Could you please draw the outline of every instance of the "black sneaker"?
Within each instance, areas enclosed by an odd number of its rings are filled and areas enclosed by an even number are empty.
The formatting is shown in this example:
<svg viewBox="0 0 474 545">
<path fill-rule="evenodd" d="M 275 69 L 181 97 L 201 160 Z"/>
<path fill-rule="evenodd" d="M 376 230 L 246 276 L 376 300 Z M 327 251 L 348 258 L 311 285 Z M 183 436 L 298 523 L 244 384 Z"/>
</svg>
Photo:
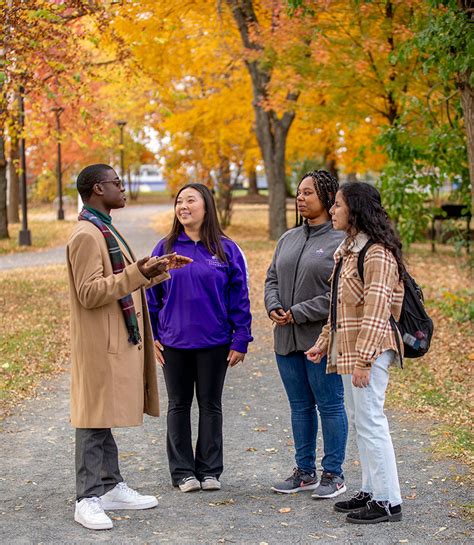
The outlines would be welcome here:
<svg viewBox="0 0 474 545">
<path fill-rule="evenodd" d="M 349 500 L 345 501 L 341 501 L 334 504 L 334 510 L 338 512 L 351 513 L 360 510 L 366 506 L 367 502 L 371 500 L 371 494 L 360 491 L 354 496 Z"/>
<path fill-rule="evenodd" d="M 358 511 L 348 514 L 346 518 L 347 522 L 355 524 L 373 524 L 386 521 L 390 522 L 401 521 L 402 517 L 401 505 L 394 506 L 392 507 L 388 501 L 379 501 L 371 500 L 367 502 L 366 506 Z"/>
<path fill-rule="evenodd" d="M 317 487 L 318 483 L 316 472 L 308 473 L 303 471 L 298 468 L 294 468 L 292 475 L 286 479 L 275 484 L 271 489 L 276 492 L 288 494 L 306 490 L 313 490 Z"/>
</svg>

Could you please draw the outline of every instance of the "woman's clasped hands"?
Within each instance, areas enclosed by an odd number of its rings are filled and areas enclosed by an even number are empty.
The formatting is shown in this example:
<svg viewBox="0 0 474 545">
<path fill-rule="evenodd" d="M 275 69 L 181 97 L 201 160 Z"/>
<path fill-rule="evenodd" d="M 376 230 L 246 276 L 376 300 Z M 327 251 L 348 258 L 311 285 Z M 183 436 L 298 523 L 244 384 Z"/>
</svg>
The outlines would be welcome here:
<svg viewBox="0 0 474 545">
<path fill-rule="evenodd" d="M 290 308 L 288 311 L 284 311 L 283 308 L 277 308 L 279 309 L 272 310 L 269 314 L 270 319 L 277 325 L 282 326 L 286 325 L 290 323 L 295 323 L 294 318 Z"/>
</svg>

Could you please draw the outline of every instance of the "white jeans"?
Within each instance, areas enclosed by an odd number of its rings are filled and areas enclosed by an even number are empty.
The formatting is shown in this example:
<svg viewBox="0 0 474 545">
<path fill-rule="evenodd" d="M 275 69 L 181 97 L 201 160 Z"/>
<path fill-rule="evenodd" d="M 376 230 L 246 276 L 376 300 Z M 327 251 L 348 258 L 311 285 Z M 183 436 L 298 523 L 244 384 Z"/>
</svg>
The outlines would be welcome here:
<svg viewBox="0 0 474 545">
<path fill-rule="evenodd" d="M 395 355 L 394 350 L 389 350 L 382 353 L 373 364 L 371 369 L 369 386 L 365 388 L 360 388 L 352 386 L 352 375 L 342 375 L 344 386 L 346 408 L 351 427 L 355 430 L 362 472 L 362 485 L 361 490 L 372 495 L 374 500 L 381 501 L 389 501 L 392 506 L 398 505 L 402 503 L 395 456 L 387 419 L 384 412 L 385 394 L 389 378 L 388 369 Z"/>
</svg>

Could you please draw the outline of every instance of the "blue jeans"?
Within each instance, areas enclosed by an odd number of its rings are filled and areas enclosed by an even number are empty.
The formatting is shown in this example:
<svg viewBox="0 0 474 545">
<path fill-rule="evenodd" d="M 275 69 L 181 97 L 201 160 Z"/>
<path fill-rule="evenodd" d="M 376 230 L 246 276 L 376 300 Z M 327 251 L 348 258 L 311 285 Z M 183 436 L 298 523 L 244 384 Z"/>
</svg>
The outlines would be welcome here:
<svg viewBox="0 0 474 545">
<path fill-rule="evenodd" d="M 316 442 L 318 427 L 317 407 L 321 421 L 324 446 L 324 455 L 322 461 L 323 471 L 342 476 L 342 465 L 344 461 L 348 429 L 347 418 L 344 406 L 344 389 L 341 376 L 335 373 L 326 374 L 326 357 L 317 365 L 308 360 L 302 351 L 297 351 L 284 356 L 276 354 L 276 358 L 280 375 L 290 403 L 292 428 L 295 446 L 295 458 L 297 467 L 306 472 L 313 472 L 316 468 Z"/>
</svg>

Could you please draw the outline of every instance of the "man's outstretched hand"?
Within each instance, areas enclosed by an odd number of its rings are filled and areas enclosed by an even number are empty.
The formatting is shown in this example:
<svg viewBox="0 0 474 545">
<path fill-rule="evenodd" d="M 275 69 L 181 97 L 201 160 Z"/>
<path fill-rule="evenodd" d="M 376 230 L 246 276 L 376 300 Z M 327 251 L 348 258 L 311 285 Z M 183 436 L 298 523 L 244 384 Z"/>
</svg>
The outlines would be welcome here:
<svg viewBox="0 0 474 545">
<path fill-rule="evenodd" d="M 137 264 L 140 271 L 145 277 L 149 279 L 153 278 L 162 274 L 168 270 L 169 261 L 168 257 L 164 256 L 158 257 L 151 257 L 147 256 L 137 261 Z"/>
<path fill-rule="evenodd" d="M 193 262 L 193 259 L 192 259 L 188 257 L 179 255 L 175 253 L 171 254 L 168 254 L 160 257 L 165 257 L 169 260 L 168 269 L 180 269 Z"/>
<path fill-rule="evenodd" d="M 137 262 L 140 271 L 146 278 L 152 278 L 172 269 L 180 269 L 193 262 L 191 258 L 179 255 L 175 252 L 170 254 L 165 254 L 161 256 L 146 257 L 141 259 Z"/>
</svg>

